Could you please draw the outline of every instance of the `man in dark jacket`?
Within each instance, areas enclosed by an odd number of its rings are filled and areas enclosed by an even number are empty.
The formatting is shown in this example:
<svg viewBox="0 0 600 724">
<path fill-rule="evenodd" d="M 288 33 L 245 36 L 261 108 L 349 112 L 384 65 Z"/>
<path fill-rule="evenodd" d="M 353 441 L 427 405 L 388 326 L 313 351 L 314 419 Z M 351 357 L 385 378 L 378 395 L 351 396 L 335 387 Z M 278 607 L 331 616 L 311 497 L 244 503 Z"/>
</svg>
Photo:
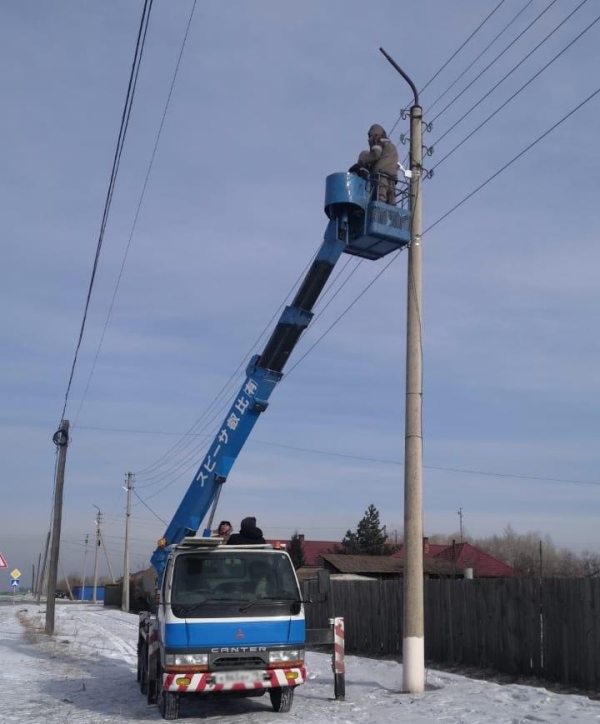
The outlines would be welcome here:
<svg viewBox="0 0 600 724">
<path fill-rule="evenodd" d="M 365 150 L 360 153 L 357 163 L 350 168 L 350 172 L 362 174 L 384 174 L 379 177 L 378 200 L 392 205 L 396 204 L 395 191 L 399 159 L 397 150 L 393 142 L 388 139 L 385 131 L 381 125 L 373 124 L 370 128 L 368 133 L 369 151 Z"/>
<path fill-rule="evenodd" d="M 241 521 L 240 532 L 232 534 L 227 541 L 227 544 L 232 545 L 250 545 L 263 544 L 266 542 L 263 536 L 262 530 L 256 526 L 256 517 L 246 517 Z"/>
</svg>

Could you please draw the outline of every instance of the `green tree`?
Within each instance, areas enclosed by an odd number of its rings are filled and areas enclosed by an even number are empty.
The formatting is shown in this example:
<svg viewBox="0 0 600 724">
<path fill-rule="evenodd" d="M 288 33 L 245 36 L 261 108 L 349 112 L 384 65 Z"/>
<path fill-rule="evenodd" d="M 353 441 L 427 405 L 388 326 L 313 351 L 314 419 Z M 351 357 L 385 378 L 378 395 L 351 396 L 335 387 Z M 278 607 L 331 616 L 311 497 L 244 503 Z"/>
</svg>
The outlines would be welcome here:
<svg viewBox="0 0 600 724">
<path fill-rule="evenodd" d="M 397 546 L 386 544 L 387 537 L 386 527 L 381 525 L 378 509 L 372 503 L 367 509 L 364 516 L 359 523 L 355 532 L 348 530 L 340 546 L 335 547 L 334 552 L 343 554 L 366 555 L 391 555 L 397 550 Z"/>
<path fill-rule="evenodd" d="M 300 568 L 306 564 L 304 546 L 303 538 L 295 531 L 290 540 L 289 554 L 296 570 Z"/>
</svg>

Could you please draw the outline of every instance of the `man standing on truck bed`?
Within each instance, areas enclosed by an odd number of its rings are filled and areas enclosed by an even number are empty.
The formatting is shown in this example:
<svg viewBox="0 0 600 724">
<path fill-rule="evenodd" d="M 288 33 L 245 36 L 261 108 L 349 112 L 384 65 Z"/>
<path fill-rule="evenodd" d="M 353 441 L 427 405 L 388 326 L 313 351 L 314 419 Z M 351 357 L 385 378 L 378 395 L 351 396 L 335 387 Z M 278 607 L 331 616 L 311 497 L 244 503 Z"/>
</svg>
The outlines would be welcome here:
<svg viewBox="0 0 600 724">
<path fill-rule="evenodd" d="M 248 545 L 265 544 L 266 542 L 263 536 L 262 530 L 256 526 L 256 517 L 246 517 L 241 521 L 240 532 L 232 534 L 227 541 L 227 544 L 232 545 Z"/>
</svg>

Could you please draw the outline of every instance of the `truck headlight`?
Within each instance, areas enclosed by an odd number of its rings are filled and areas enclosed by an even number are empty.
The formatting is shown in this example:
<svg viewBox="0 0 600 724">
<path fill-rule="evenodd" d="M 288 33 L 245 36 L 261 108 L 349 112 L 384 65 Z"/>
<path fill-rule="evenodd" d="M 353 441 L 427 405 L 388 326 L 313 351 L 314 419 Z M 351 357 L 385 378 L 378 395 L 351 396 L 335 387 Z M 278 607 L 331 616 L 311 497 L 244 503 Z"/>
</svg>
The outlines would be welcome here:
<svg viewBox="0 0 600 724">
<path fill-rule="evenodd" d="M 304 664 L 305 650 L 300 648 L 288 649 L 269 651 L 269 664 L 277 666 L 300 666 Z"/>
<path fill-rule="evenodd" d="M 177 653 L 175 654 L 165 654 L 165 665 L 168 667 L 204 666 L 208 666 L 208 653 L 189 654 L 185 653 Z"/>
</svg>

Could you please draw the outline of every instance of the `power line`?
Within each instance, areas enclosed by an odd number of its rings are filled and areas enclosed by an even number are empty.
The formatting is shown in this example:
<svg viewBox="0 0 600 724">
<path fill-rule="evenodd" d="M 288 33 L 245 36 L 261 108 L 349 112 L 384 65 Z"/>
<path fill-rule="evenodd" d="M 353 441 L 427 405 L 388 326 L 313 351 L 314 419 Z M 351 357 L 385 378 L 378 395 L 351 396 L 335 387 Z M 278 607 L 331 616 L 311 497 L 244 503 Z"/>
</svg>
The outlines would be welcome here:
<svg viewBox="0 0 600 724">
<path fill-rule="evenodd" d="M 402 251 L 401 249 L 379 272 L 354 300 L 345 309 L 334 321 L 320 336 L 287 372 L 286 378 L 289 378 L 289 374 L 299 365 L 350 310 L 375 282 L 386 270 Z M 145 485 L 138 484 L 138 488 L 156 484 L 166 479 L 182 468 L 189 462 L 190 458 L 194 451 L 192 450 L 175 468 L 155 477 L 145 481 Z M 152 495 L 156 495 L 174 483 L 187 472 L 196 465 L 196 459 L 178 475 Z M 352 273 L 357 269 L 355 268 Z"/>
<path fill-rule="evenodd" d="M 334 321 L 296 362 L 287 372 L 286 377 L 289 378 L 290 373 L 299 365 L 322 340 L 341 320 L 350 310 L 356 303 L 381 276 L 398 257 L 404 249 L 400 249 L 383 267 L 378 273 Z"/>
<path fill-rule="evenodd" d="M 262 340 L 265 335 L 285 305 L 286 301 L 301 282 L 304 275 L 314 260 L 318 251 L 318 247 L 301 273 L 295 281 L 288 293 L 249 349 L 233 372 L 198 419 L 192 425 L 180 440 L 149 466 L 135 472 L 138 477 L 162 467 L 167 461 L 186 448 L 188 444 L 184 442 L 183 438 L 192 434 L 195 429 L 201 425 L 203 421 L 214 407 L 220 404 L 235 382 L 241 378 L 241 371 Z M 202 426 L 204 427 L 212 422 L 213 418 Z"/>
<path fill-rule="evenodd" d="M 388 264 L 386 267 L 384 267 L 374 280 L 369 285 L 351 304 L 350 306 L 346 308 L 346 309 L 335 321 L 315 343 L 300 360 L 292 367 L 292 371 L 306 356 L 323 338 L 337 323 L 349 310 L 358 300 L 366 291 L 373 282 L 374 284 L 375 279 L 377 279 L 390 264 L 394 261 L 396 257 L 394 257 Z M 537 141 L 532 144 L 526 149 L 523 151 L 522 151 L 520 155 L 522 155 L 537 142 L 543 138 L 543 136 L 541 136 Z M 506 164 L 505 167 L 495 174 L 496 175 L 506 168 L 513 162 L 509 162 L 509 164 Z M 550 129 L 547 133 L 551 131 L 553 129 Z M 514 162 L 518 156 L 512 161 Z M 489 180 L 491 180 L 492 176 Z M 435 223 L 439 223 L 439 221 Z M 171 471 L 170 471 L 171 473 L 173 472 Z M 566 119 L 561 119 L 564 120 Z M 546 135 L 548 134 L 543 134 Z M 577 110 L 576 108 L 575 110 Z M 556 125 L 558 125 L 557 123 Z M 430 228 L 432 228 L 431 226 Z M 483 188 L 483 185 L 482 186 Z"/>
<path fill-rule="evenodd" d="M 467 196 L 443 216 L 426 229 L 424 233 L 430 230 L 441 221 L 465 202 L 524 154 L 553 130 L 600 92 L 600 87 L 596 92 L 591 95 L 539 137 L 535 141 L 530 144 L 476 189 Z M 296 363 L 288 372 L 288 376 L 302 361 L 342 318 L 354 305 L 395 260 L 400 252 L 398 252 L 382 269 L 369 284 L 351 303 L 337 318 Z M 166 473 L 164 477 L 172 473 L 172 471 Z M 176 481 L 172 480 L 169 485 Z M 156 494 L 161 491 L 156 491 Z"/>
<path fill-rule="evenodd" d="M 189 439 L 187 443 L 183 437 L 169 450 L 149 466 L 137 472 L 138 480 L 145 473 L 149 473 L 162 467 L 185 449 L 193 445 Z M 430 80 L 427 85 L 433 81 L 487 21 L 502 4 L 505 0 L 501 0 L 496 6 Z M 195 454 L 194 448 L 176 465 L 175 470 L 170 470 L 146 480 L 146 485 L 159 482 L 178 470 L 189 461 L 191 456 Z M 308 350 L 288 372 L 286 376 L 300 363 L 349 310 L 353 305 L 371 285 L 369 285 Z M 221 399 L 225 389 L 229 387 L 233 378 L 242 365 L 236 371 L 213 400 L 205 412 L 187 432 L 191 432 L 208 414 L 210 409 Z M 341 290 L 356 270 L 358 264 L 321 311 L 315 320 L 321 315 Z M 335 278 L 327 289 L 325 294 L 332 289 L 335 282 Z M 144 483 L 138 481 L 138 487 L 144 487 Z M 210 424 L 211 420 L 203 426 L 205 427 Z M 342 269 L 338 276 L 345 270 Z M 192 465 L 187 468 L 189 470 Z"/>
<path fill-rule="evenodd" d="M 479 31 L 496 12 L 503 4 L 505 0 L 500 0 L 500 1 L 459 47 L 449 58 L 423 87 L 420 91 L 421 94 L 438 76 L 460 52 Z"/>
<path fill-rule="evenodd" d="M 533 2 L 533 0 L 529 0 L 513 17 L 504 27 L 476 57 L 444 91 L 432 102 L 428 106 L 428 110 L 430 113 L 432 109 L 458 82 L 496 42 Z"/>
<path fill-rule="evenodd" d="M 182 58 L 196 6 L 197 0 L 194 0 L 190 13 L 167 97 L 144 182 L 136 210 L 132 226 L 117 279 L 100 339 L 85 388 L 75 418 L 74 428 L 89 389 L 112 313 L 125 266 L 145 195 L 162 132 Z"/>
<path fill-rule="evenodd" d="M 502 473 L 469 469 L 434 466 L 423 466 L 429 469 L 438 470 L 446 472 L 455 472 L 463 474 L 479 475 L 524 480 L 530 480 L 544 482 L 550 482 L 589 485 L 600 486 L 600 481 L 596 481 L 573 479 L 568 479 L 540 476 L 536 476 L 508 473 Z"/>
<path fill-rule="evenodd" d="M 449 64 L 481 29 L 502 5 L 505 0 L 501 0 L 467 38 L 442 65 L 419 91 L 421 93 L 432 83 Z M 399 115 L 388 135 L 390 138 L 392 133 L 402 118 L 408 107 L 404 107 Z"/>
<path fill-rule="evenodd" d="M 598 88 L 583 101 L 564 116 L 546 131 L 538 137 L 498 170 L 441 216 L 423 232 L 424 235 L 430 231 L 471 198 L 516 161 L 570 117 L 579 110 L 597 95 L 600 93 L 600 88 Z"/>
<path fill-rule="evenodd" d="M 501 52 L 466 86 L 435 116 L 429 121 L 432 123 L 438 118 L 456 102 L 482 75 L 486 72 L 524 35 L 558 0 L 552 0 L 549 5 L 534 18 L 534 20 L 529 23 L 523 31 L 516 36 Z M 583 0 L 583 2 L 587 2 L 587 0 Z"/>
<path fill-rule="evenodd" d="M 405 463 L 401 460 L 397 460 L 337 452 L 328 450 L 277 443 L 252 438 L 248 442 L 254 444 L 306 453 L 321 455 L 346 459 L 390 465 L 401 466 Z M 525 475 L 517 473 L 505 473 L 481 470 L 443 466 L 423 465 L 427 469 L 468 474 L 518 479 L 544 481 L 551 482 L 600 486 L 600 481 Z M 159 430 L 136 430 L 116 428 L 83 427 L 82 429 L 101 430 L 111 432 L 162 435 L 179 435 L 182 433 Z"/>
<path fill-rule="evenodd" d="M 140 502 L 145 507 L 161 522 L 166 526 L 169 524 L 161 518 L 157 513 L 151 509 L 143 499 L 139 496 L 135 490 L 133 492 Z"/>
<path fill-rule="evenodd" d="M 183 475 L 197 467 L 197 457 L 204 452 L 210 439 L 194 446 L 194 440 L 180 440 L 156 464 L 145 469 L 147 473 L 165 466 L 168 460 L 173 458 L 178 447 L 178 454 L 182 453 L 184 449 L 189 448 L 188 452 L 182 457 L 169 469 L 148 477 L 141 477 L 143 471 L 138 471 L 138 488 L 153 486 L 170 478 L 169 482 L 162 488 L 152 495 L 156 495 L 180 479 Z M 200 431 L 205 430 L 213 424 L 217 423 L 229 404 L 229 400 L 224 398 L 226 388 L 231 387 L 232 375 L 202 416 L 190 429 L 196 429 L 202 419 L 208 416 L 210 410 L 218 401 L 222 404 L 201 427 Z M 340 285 L 314 319 L 315 322 L 333 301 L 352 276 L 360 264 L 359 262 Z M 350 259 L 330 283 L 320 299 L 319 304 L 330 293 L 348 265 Z M 257 342 L 261 339 L 281 310 L 283 303 L 273 316 Z M 299 284 L 307 268 L 314 259 L 314 255 L 299 278 L 295 283 L 293 289 Z M 219 427 L 215 427 L 213 434 L 207 437 L 212 438 Z M 180 473 L 175 477 L 171 477 L 177 473 Z"/>
<path fill-rule="evenodd" d="M 145 0 L 140 23 L 128 86 L 111 173 L 93 265 L 80 329 L 70 373 L 60 420 L 64 418 L 79 352 L 82 341 L 100 254 L 112 201 L 113 194 L 130 117 L 146 36 L 153 0 Z"/>
<path fill-rule="evenodd" d="M 470 138 L 482 127 L 553 63 L 559 58 L 600 20 L 600 14 L 569 43 L 560 51 L 514 93 L 498 108 L 464 139 L 447 154 L 434 166 L 432 170 L 436 168 L 466 141 Z M 579 10 L 587 0 L 583 0 L 577 7 L 546 36 L 483 96 L 434 142 L 435 145 L 442 140 L 495 90 L 553 35 L 561 26 L 571 18 L 571 16 Z"/>
</svg>

